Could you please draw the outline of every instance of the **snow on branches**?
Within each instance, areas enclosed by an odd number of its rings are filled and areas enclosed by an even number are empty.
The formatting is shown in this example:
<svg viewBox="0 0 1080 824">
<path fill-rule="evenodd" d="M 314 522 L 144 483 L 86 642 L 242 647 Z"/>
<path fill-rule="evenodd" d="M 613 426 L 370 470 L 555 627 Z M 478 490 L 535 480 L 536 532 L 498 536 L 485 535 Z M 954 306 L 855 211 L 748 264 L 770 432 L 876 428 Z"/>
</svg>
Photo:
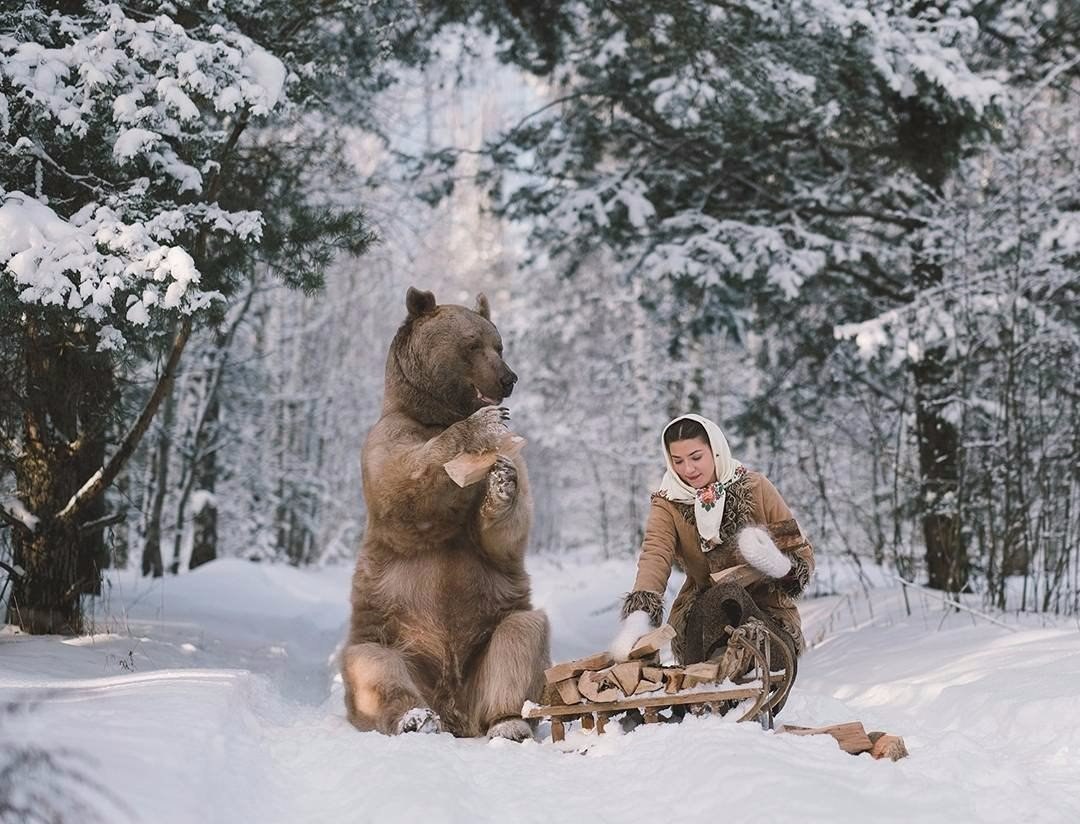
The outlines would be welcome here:
<svg viewBox="0 0 1080 824">
<path fill-rule="evenodd" d="M 230 211 L 214 204 L 210 187 L 223 151 L 249 117 L 269 114 L 284 103 L 287 75 L 284 64 L 245 35 L 218 22 L 189 29 L 164 14 L 147 18 L 113 4 L 90 3 L 82 14 L 44 13 L 34 2 L 3 13 L 4 34 L 0 35 L 0 154 L 10 170 L 0 180 L 0 289 L 15 288 L 19 302 L 64 308 L 72 320 L 96 323 L 100 348 L 121 348 L 130 329 L 148 325 L 155 314 L 195 313 L 221 295 L 205 286 L 192 253 L 198 235 L 249 244 L 261 238 L 262 221 L 258 211 Z"/>
</svg>

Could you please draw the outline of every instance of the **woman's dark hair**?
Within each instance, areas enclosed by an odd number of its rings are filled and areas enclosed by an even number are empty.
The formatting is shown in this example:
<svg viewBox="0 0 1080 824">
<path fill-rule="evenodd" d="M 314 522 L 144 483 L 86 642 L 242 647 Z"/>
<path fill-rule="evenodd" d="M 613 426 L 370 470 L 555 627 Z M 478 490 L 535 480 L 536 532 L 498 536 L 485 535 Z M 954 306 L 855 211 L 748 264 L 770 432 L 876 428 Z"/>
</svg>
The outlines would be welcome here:
<svg viewBox="0 0 1080 824">
<path fill-rule="evenodd" d="M 674 442 L 699 438 L 707 444 L 711 441 L 704 427 L 700 422 L 690 419 L 683 418 L 677 420 L 666 429 L 663 436 L 664 447 L 669 447 Z"/>
</svg>

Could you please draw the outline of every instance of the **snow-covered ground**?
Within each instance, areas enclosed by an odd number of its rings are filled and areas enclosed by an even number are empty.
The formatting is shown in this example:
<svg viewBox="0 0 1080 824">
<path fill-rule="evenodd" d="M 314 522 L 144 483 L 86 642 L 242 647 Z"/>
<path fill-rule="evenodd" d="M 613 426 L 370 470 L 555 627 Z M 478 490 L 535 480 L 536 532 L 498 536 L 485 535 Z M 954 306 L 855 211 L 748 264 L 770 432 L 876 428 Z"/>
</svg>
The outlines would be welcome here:
<svg viewBox="0 0 1080 824">
<path fill-rule="evenodd" d="M 148 582 L 130 573 L 114 573 L 94 615 L 95 635 L 70 639 L 0 634 L 0 774 L 12 782 L 9 803 L 38 790 L 71 821 L 169 822 L 510 822 L 679 820 L 1080 822 L 1080 632 L 1073 626 L 1003 628 L 963 613 L 945 612 L 931 596 L 909 595 L 910 617 L 898 588 L 879 591 L 873 606 L 859 593 L 807 599 L 802 610 L 814 646 L 801 661 L 800 677 L 781 720 L 810 725 L 851 720 L 903 735 L 912 756 L 895 764 L 844 754 L 831 739 L 778 736 L 728 718 L 699 718 L 622 733 L 614 723 L 602 738 L 572 729 L 564 746 L 415 735 L 394 738 L 356 732 L 345 720 L 334 656 L 345 629 L 349 569 L 338 567 L 307 571 L 224 559 L 185 576 Z M 602 649 L 614 627 L 619 598 L 633 580 L 633 559 L 585 562 L 538 559 L 532 564 L 535 599 L 551 616 L 557 661 Z M 71 774 L 25 763 L 14 773 L 5 772 L 16 747 L 46 750 Z"/>
</svg>

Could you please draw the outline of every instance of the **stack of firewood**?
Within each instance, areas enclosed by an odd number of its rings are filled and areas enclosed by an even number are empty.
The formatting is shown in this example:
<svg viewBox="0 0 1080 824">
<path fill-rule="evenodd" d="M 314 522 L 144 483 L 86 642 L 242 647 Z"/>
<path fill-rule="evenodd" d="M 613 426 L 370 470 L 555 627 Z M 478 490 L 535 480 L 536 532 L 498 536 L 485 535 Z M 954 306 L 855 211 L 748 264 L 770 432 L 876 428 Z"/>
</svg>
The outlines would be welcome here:
<svg viewBox="0 0 1080 824">
<path fill-rule="evenodd" d="M 616 664 L 607 652 L 572 661 L 558 664 L 545 671 L 548 688 L 544 698 L 544 704 L 573 705 L 583 703 L 608 703 L 651 693 L 676 694 L 683 690 L 719 680 L 719 664 L 715 661 L 684 666 L 659 666 L 659 648 L 675 636 L 675 630 L 666 624 L 640 638 L 631 652 L 628 661 Z"/>
</svg>

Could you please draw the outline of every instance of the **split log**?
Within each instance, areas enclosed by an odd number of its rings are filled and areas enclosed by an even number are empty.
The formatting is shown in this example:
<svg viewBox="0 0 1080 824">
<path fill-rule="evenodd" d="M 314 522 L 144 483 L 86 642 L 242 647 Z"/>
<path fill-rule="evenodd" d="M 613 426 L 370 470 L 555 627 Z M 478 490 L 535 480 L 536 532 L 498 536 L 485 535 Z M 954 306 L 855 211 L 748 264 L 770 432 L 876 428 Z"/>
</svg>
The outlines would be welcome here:
<svg viewBox="0 0 1080 824">
<path fill-rule="evenodd" d="M 641 680 L 643 667 L 641 661 L 631 661 L 617 664 L 612 669 L 612 673 L 615 679 L 618 683 L 624 695 L 629 696 L 633 695 L 638 685 Z"/>
<path fill-rule="evenodd" d="M 858 754 L 871 751 L 873 745 L 861 722 L 849 722 L 814 728 L 786 725 L 782 725 L 777 728 L 777 733 L 787 733 L 801 736 L 827 734 L 834 738 L 843 751 L 853 754 Z"/>
<path fill-rule="evenodd" d="M 734 583 L 746 588 L 751 587 L 767 579 L 765 574 L 748 564 L 739 564 L 711 574 L 710 578 L 715 584 Z"/>
<path fill-rule="evenodd" d="M 603 703 L 618 700 L 621 696 L 617 683 L 614 678 L 610 676 L 610 671 L 593 672 L 589 671 L 582 674 L 579 679 L 577 685 L 580 694 L 590 702 Z"/>
<path fill-rule="evenodd" d="M 909 755 L 902 737 L 878 731 L 874 731 L 867 734 L 872 743 L 872 747 L 870 751 L 871 756 L 876 759 L 888 758 L 893 762 Z"/>
<path fill-rule="evenodd" d="M 684 673 L 681 668 L 665 668 L 664 672 L 665 688 L 665 692 L 669 694 L 677 693 L 681 688 L 683 683 Z"/>
<path fill-rule="evenodd" d="M 566 679 L 576 677 L 587 671 L 599 670 L 609 666 L 614 662 L 611 656 L 607 651 L 583 658 L 568 662 L 557 664 L 545 670 L 545 677 L 548 684 L 555 684 Z"/>
<path fill-rule="evenodd" d="M 465 487 L 476 483 L 486 477 L 492 466 L 500 455 L 509 458 L 515 457 L 522 449 L 526 442 L 523 437 L 509 433 L 500 439 L 498 450 L 480 453 L 463 453 L 444 464 L 444 469 L 453 481 L 460 487 Z"/>
<path fill-rule="evenodd" d="M 656 666 L 644 666 L 641 675 L 642 679 L 649 681 L 658 683 L 663 680 L 663 668 Z"/>
<path fill-rule="evenodd" d="M 633 695 L 637 695 L 655 692 L 663 688 L 663 683 L 660 681 L 653 681 L 642 679 L 638 684 Z"/>
<path fill-rule="evenodd" d="M 673 627 L 667 624 L 651 631 L 639 639 L 629 653 L 629 659 L 640 659 L 658 653 L 661 647 L 675 637 L 676 633 Z"/>
<path fill-rule="evenodd" d="M 577 680 L 573 678 L 568 678 L 559 682 L 555 685 L 561 699 L 564 704 L 570 705 L 582 702 L 582 696 L 577 686 Z"/>
<path fill-rule="evenodd" d="M 695 686 L 699 684 L 717 680 L 719 671 L 719 662 L 702 662 L 687 666 L 684 671 L 683 687 L 687 688 Z"/>
</svg>

